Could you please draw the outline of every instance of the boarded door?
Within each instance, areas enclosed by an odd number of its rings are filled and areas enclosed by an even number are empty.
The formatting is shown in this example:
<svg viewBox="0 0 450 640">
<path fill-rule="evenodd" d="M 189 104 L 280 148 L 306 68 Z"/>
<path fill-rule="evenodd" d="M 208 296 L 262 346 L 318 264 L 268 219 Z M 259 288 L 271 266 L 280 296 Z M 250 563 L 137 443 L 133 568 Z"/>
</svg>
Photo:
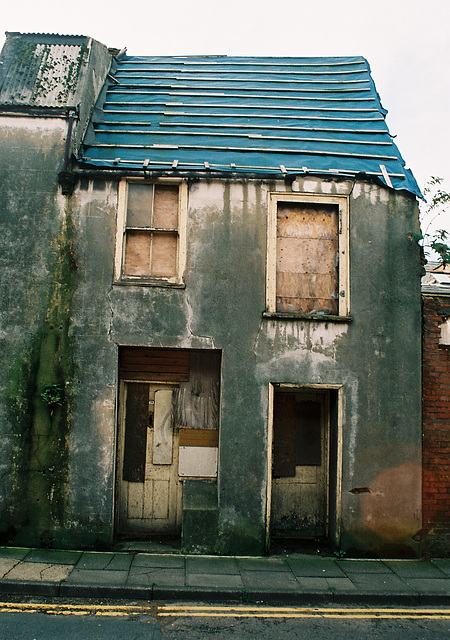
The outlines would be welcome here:
<svg viewBox="0 0 450 640">
<path fill-rule="evenodd" d="M 117 531 L 121 534 L 146 534 L 157 533 L 176 534 L 180 531 L 181 511 L 181 484 L 178 477 L 178 431 L 173 428 L 172 407 L 172 395 L 175 385 L 128 381 L 121 384 L 121 393 L 118 450 L 117 505 Z"/>
<path fill-rule="evenodd" d="M 273 452 L 271 518 L 271 535 L 275 537 L 289 537 L 306 538 L 325 537 L 328 533 L 328 483 L 329 455 L 328 451 L 329 427 L 329 400 L 327 392 L 303 391 L 290 392 L 278 391 L 274 393 L 273 420 Z"/>
</svg>

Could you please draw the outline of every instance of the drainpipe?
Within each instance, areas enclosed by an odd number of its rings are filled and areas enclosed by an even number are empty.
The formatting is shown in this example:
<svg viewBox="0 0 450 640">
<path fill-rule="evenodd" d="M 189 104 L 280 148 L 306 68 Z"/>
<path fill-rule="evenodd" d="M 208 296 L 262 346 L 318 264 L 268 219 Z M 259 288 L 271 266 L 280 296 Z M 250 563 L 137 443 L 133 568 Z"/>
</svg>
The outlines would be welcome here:
<svg viewBox="0 0 450 640">
<path fill-rule="evenodd" d="M 71 195 L 76 182 L 76 177 L 70 170 L 70 152 L 74 122 L 78 117 L 78 109 L 70 109 L 68 113 L 68 128 L 67 132 L 64 156 L 63 169 L 58 175 L 58 181 L 61 186 L 63 195 Z"/>
</svg>

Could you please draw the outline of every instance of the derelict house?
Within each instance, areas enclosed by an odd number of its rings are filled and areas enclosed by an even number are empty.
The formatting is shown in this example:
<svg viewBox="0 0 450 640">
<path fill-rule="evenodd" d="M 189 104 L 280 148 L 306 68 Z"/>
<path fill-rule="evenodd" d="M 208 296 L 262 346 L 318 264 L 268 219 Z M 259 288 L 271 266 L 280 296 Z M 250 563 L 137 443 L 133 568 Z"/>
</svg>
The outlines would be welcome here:
<svg viewBox="0 0 450 640">
<path fill-rule="evenodd" d="M 418 553 L 417 533 L 421 528 L 421 376 L 420 255 L 407 233 L 418 229 L 417 186 L 390 135 L 367 61 L 363 58 L 131 57 L 83 37 L 8 33 L 2 55 L 0 105 L 2 252 L 2 325 L 0 498 L 2 536 L 10 543 L 89 547 L 169 535 L 190 553 L 263 554 L 278 540 L 321 541 L 348 552 L 389 555 Z"/>
</svg>

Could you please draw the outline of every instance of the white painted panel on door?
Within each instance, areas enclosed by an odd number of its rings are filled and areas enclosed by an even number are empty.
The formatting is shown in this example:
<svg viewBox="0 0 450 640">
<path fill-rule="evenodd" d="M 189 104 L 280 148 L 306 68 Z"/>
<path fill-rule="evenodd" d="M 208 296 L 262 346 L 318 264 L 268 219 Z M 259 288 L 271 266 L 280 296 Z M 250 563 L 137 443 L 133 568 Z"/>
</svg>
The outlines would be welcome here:
<svg viewBox="0 0 450 640">
<path fill-rule="evenodd" d="M 128 518 L 142 518 L 143 512 L 143 492 L 144 484 L 140 483 L 128 482 Z"/>
<path fill-rule="evenodd" d="M 187 447 L 181 446 L 179 449 L 179 477 L 217 477 L 217 447 Z"/>
<path fill-rule="evenodd" d="M 153 486 L 153 517 L 156 519 L 167 519 L 169 516 L 169 481 L 157 480 L 152 482 Z"/>
</svg>

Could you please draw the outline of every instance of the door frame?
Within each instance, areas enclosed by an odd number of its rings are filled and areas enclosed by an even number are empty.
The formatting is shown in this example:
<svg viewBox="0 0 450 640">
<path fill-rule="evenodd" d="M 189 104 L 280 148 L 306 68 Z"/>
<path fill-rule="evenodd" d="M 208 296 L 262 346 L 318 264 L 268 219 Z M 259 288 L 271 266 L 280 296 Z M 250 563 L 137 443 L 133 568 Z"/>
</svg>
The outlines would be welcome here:
<svg viewBox="0 0 450 640">
<path fill-rule="evenodd" d="M 330 421 L 328 441 L 328 470 L 327 474 L 328 496 L 328 538 L 338 549 L 340 545 L 342 502 L 341 498 L 342 490 L 342 451 L 343 429 L 343 384 L 301 384 L 270 382 L 268 389 L 268 418 L 267 441 L 267 467 L 266 520 L 266 549 L 270 549 L 270 535 L 272 488 L 273 427 L 274 392 L 279 390 L 292 391 L 336 391 L 336 410 L 335 424 L 332 423 L 330 411 Z M 330 471 L 334 471 L 336 476 L 333 482 L 335 490 L 331 492 Z M 335 433 L 330 432 L 334 429 Z"/>
</svg>

